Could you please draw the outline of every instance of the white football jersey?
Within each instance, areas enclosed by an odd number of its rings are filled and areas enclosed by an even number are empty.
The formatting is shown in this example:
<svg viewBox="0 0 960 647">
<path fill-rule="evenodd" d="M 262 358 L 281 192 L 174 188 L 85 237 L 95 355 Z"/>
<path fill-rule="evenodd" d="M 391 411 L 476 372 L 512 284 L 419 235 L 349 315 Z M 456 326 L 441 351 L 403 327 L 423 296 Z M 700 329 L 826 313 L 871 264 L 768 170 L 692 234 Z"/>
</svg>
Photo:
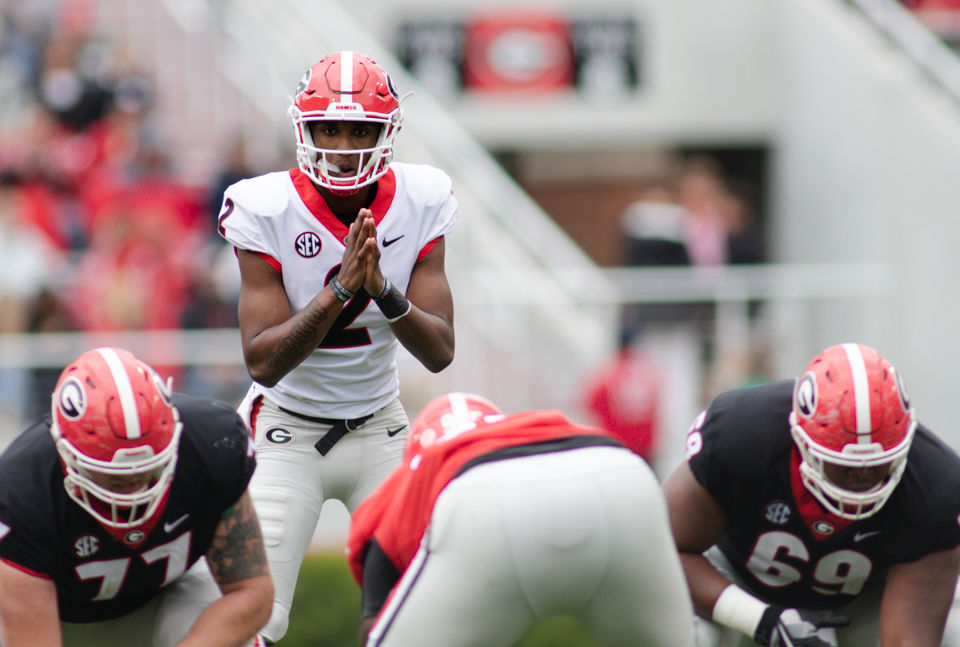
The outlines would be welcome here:
<svg viewBox="0 0 960 647">
<path fill-rule="evenodd" d="M 219 233 L 237 248 L 259 253 L 280 273 L 293 311 L 301 311 L 339 269 L 349 228 L 338 220 L 309 180 L 298 168 L 239 181 L 226 190 L 219 220 Z M 380 309 L 363 291 L 349 301 L 319 347 L 272 388 L 254 387 L 278 405 L 302 414 L 332 418 L 354 418 L 374 412 L 399 396 L 399 382 L 395 356 L 397 341 Z M 406 293 L 413 266 L 419 258 L 430 250 L 434 241 L 452 230 L 458 218 L 457 202 L 452 193 L 452 181 L 446 173 L 431 166 L 395 163 L 378 182 L 378 193 L 370 208 L 376 221 L 381 270 L 394 286 Z"/>
</svg>

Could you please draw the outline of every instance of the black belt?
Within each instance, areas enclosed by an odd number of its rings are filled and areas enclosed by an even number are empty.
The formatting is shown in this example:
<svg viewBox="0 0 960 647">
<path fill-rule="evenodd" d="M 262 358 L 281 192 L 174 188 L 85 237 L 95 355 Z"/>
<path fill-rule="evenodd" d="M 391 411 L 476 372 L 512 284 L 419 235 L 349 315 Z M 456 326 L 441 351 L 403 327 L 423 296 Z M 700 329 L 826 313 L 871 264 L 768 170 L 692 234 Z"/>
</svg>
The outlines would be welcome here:
<svg viewBox="0 0 960 647">
<path fill-rule="evenodd" d="M 322 456 L 326 455 L 338 441 L 350 431 L 353 431 L 375 415 L 371 414 L 351 419 L 335 419 L 311 416 L 292 411 L 282 407 L 278 407 L 281 411 L 298 418 L 317 423 L 327 425 L 331 427 L 326 434 L 315 443 L 315 447 Z"/>
</svg>

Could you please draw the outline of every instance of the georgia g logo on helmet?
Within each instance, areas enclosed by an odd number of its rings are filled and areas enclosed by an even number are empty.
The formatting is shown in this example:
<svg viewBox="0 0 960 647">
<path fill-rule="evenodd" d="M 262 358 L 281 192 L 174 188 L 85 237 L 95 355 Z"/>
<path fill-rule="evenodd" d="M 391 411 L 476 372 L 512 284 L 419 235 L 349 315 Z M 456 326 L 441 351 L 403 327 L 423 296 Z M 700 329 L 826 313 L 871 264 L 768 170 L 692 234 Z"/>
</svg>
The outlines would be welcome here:
<svg viewBox="0 0 960 647">
<path fill-rule="evenodd" d="M 298 96 L 306 90 L 309 84 L 311 77 L 311 70 L 312 69 L 308 68 L 300 80 L 294 94 L 294 98 Z"/>
<path fill-rule="evenodd" d="M 910 399 L 901 376 L 895 368 L 891 367 L 891 369 L 894 375 L 897 392 L 900 400 L 901 405 L 905 411 L 909 411 L 911 407 Z"/>
<path fill-rule="evenodd" d="M 157 391 L 165 405 L 172 406 L 172 385 L 169 381 L 165 383 L 159 374 L 154 370 L 148 367 L 145 367 Z"/>
<path fill-rule="evenodd" d="M 385 73 L 387 88 L 391 95 L 399 102 L 400 100 L 400 96 L 398 91 L 391 76 Z"/>
<path fill-rule="evenodd" d="M 86 392 L 81 382 L 77 378 L 71 377 L 64 381 L 60 389 L 58 396 L 58 407 L 62 415 L 69 420 L 77 420 L 83 417 L 86 410 L 87 402 Z"/>
<path fill-rule="evenodd" d="M 812 417 L 816 412 L 818 399 L 816 378 L 813 372 L 806 372 L 800 379 L 795 390 L 795 410 L 801 415 L 806 418 Z"/>
</svg>

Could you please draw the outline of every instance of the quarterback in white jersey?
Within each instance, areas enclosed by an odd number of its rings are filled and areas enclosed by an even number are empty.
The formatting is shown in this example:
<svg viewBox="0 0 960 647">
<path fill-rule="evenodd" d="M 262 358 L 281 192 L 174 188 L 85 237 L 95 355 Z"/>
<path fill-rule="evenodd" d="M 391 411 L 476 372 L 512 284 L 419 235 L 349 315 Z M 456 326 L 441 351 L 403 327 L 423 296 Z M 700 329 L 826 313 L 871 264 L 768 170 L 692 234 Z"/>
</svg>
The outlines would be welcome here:
<svg viewBox="0 0 960 647">
<path fill-rule="evenodd" d="M 400 461 L 408 420 L 400 400 L 395 353 L 399 342 L 430 371 L 439 372 L 453 361 L 454 344 L 452 295 L 444 271 L 445 235 L 454 228 L 459 214 L 450 179 L 444 171 L 425 165 L 391 163 L 393 142 L 402 122 L 401 100 L 385 70 L 363 54 L 346 51 L 327 55 L 307 71 L 289 108 L 297 139 L 298 168 L 239 181 L 226 190 L 218 224 L 221 235 L 236 247 L 241 273 L 239 318 L 245 363 L 254 382 L 241 407 L 255 434 L 259 461 L 250 488 L 261 521 L 276 592 L 273 614 L 262 635 L 273 643 L 284 635 L 299 569 L 326 499 L 340 499 L 351 512 Z"/>
</svg>

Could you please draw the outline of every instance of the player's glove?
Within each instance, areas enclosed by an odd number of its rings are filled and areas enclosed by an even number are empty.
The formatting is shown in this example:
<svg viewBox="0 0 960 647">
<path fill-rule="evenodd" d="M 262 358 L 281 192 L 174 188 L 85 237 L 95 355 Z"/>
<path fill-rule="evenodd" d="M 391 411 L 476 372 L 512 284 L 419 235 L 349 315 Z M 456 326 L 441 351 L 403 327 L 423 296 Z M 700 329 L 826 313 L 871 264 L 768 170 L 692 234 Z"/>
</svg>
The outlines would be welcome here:
<svg viewBox="0 0 960 647">
<path fill-rule="evenodd" d="M 779 607 L 770 605 L 764 612 L 754 636 L 755 642 L 768 647 L 838 647 L 835 628 L 850 625 L 851 619 L 847 616 L 829 611 L 805 610 Z"/>
</svg>

